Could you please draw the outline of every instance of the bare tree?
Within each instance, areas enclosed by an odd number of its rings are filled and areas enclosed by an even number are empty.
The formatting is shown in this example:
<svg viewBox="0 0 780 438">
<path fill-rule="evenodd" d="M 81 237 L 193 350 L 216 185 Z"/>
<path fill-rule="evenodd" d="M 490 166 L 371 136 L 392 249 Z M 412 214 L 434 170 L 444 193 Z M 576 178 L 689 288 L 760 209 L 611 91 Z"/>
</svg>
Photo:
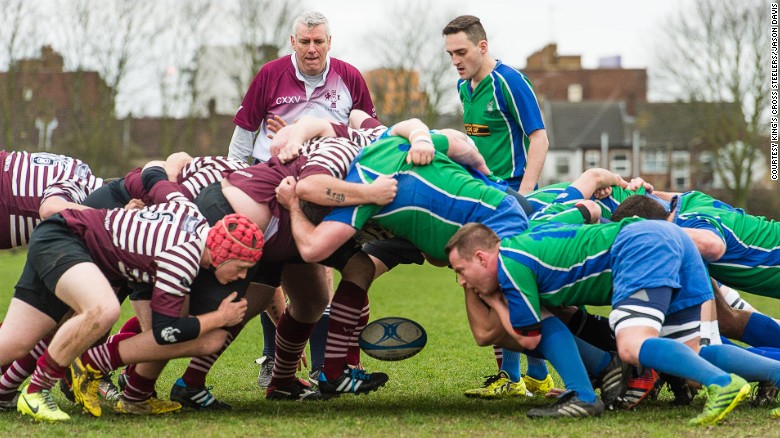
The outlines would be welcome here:
<svg viewBox="0 0 780 438">
<path fill-rule="evenodd" d="M 30 8 L 31 3 L 23 0 L 0 0 L 0 10 L 4 11 L 0 16 L 0 71 L 7 70 L 4 81 L 0 89 L 0 125 L 2 125 L 2 136 L 0 142 L 5 147 L 13 147 L 15 142 L 14 115 L 20 119 L 25 114 L 23 97 L 18 83 L 18 69 L 16 63 L 22 57 L 30 54 L 39 44 L 39 37 Z M 32 120 L 19 120 L 18 123 L 25 124 L 32 126 Z"/>
<path fill-rule="evenodd" d="M 769 83 L 766 79 L 764 68 L 768 64 L 767 3 L 760 0 L 747 0 L 740 2 L 699 0 L 689 9 L 682 10 L 664 26 L 665 34 L 658 55 L 659 61 L 658 80 L 669 97 L 686 102 L 695 113 L 700 125 L 704 127 L 698 135 L 711 150 L 717 161 L 715 170 L 731 194 L 736 205 L 745 207 L 752 182 L 751 170 L 760 158 L 760 138 L 766 127 L 765 108 L 769 94 Z"/>
<path fill-rule="evenodd" d="M 453 14 L 445 10 L 432 11 L 424 2 L 409 1 L 402 6 L 392 5 L 381 28 L 367 36 L 374 43 L 370 46 L 378 48 L 379 69 L 367 74 L 367 81 L 379 115 L 387 124 L 410 117 L 418 117 L 427 123 L 435 125 L 438 119 L 441 104 L 445 101 L 448 95 L 455 95 L 454 88 L 457 78 L 452 70 L 444 48 L 441 30 Z"/>
</svg>

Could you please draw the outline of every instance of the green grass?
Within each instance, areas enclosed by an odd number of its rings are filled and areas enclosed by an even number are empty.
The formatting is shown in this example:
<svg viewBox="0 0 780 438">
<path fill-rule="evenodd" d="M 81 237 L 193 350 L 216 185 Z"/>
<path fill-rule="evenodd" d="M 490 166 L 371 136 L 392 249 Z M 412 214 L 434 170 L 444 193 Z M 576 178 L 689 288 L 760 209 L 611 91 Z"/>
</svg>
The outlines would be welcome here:
<svg viewBox="0 0 780 438">
<path fill-rule="evenodd" d="M 430 437 L 471 436 L 484 437 L 507 436 L 675 436 L 778 436 L 778 421 L 768 417 L 769 409 L 755 409 L 746 404 L 733 411 L 720 426 L 693 429 L 685 424 L 702 409 L 703 399 L 697 399 L 691 407 L 673 407 L 668 403 L 671 396 L 664 392 L 659 400 L 643 404 L 636 412 L 610 412 L 597 419 L 530 421 L 524 415 L 529 408 L 550 403 L 542 399 L 521 399 L 498 401 L 483 401 L 464 398 L 462 390 L 480 385 L 484 376 L 495 372 L 491 349 L 476 347 L 468 328 L 462 295 L 450 270 L 414 266 L 400 268 L 378 280 L 371 291 L 372 319 L 387 316 L 404 316 L 419 322 L 428 331 L 428 345 L 415 357 L 399 362 L 381 362 L 364 357 L 366 369 L 386 372 L 391 376 L 387 386 L 367 396 L 344 396 L 328 402 L 302 403 L 274 403 L 265 401 L 255 383 L 258 369 L 253 360 L 261 354 L 262 340 L 259 322 L 253 321 L 218 362 L 208 378 L 218 398 L 235 406 L 231 412 L 205 413 L 190 411 L 158 417 L 117 416 L 107 407 L 102 418 L 96 419 L 83 414 L 56 392 L 57 403 L 73 417 L 73 422 L 62 424 L 37 424 L 13 412 L 0 412 L 0 435 L 91 436 L 317 436 L 358 437 L 363 436 Z M 24 252 L 0 254 L 0 285 L 4 292 L 0 298 L 3 315 L 24 262 Z M 173 382 L 186 366 L 185 360 L 171 362 L 156 388 L 165 398 Z M 747 297 L 753 304 L 773 315 L 778 315 L 777 301 L 755 297 Z M 125 305 L 122 321 L 132 314 Z"/>
</svg>

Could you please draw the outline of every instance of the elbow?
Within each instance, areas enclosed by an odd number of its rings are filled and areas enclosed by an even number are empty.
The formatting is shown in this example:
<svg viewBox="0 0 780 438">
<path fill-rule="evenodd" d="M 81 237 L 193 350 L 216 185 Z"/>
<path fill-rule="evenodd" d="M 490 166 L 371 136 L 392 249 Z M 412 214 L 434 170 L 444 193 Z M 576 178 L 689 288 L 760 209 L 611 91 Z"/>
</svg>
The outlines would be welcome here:
<svg viewBox="0 0 780 438">
<path fill-rule="evenodd" d="M 494 340 L 492 336 L 489 336 L 487 332 L 479 332 L 475 331 L 473 334 L 477 345 L 481 347 L 489 346 L 494 344 Z"/>
<path fill-rule="evenodd" d="M 700 251 L 704 259 L 708 262 L 713 262 L 719 260 L 725 253 L 726 249 L 726 245 L 722 240 L 715 238 L 716 239 L 711 239 L 707 242 L 701 245 Z"/>
<path fill-rule="evenodd" d="M 298 249 L 301 257 L 305 262 L 310 263 L 317 263 L 325 259 L 330 254 L 326 254 L 322 249 L 317 247 L 313 245 L 308 245 L 310 246 L 298 247 Z"/>
<path fill-rule="evenodd" d="M 57 213 L 59 213 L 60 209 L 56 208 L 51 201 L 51 199 L 45 201 L 40 205 L 39 210 L 39 215 L 41 219 L 45 219 Z"/>
</svg>

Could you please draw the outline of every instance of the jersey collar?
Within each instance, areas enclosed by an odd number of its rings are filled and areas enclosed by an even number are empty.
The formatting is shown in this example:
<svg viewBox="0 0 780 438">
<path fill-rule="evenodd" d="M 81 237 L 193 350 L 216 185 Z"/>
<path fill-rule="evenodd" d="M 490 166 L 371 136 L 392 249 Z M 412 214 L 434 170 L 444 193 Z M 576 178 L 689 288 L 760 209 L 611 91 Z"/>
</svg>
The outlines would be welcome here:
<svg viewBox="0 0 780 438">
<path fill-rule="evenodd" d="M 296 74 L 296 78 L 302 82 L 305 82 L 303 75 L 300 71 L 296 59 L 296 53 L 292 53 L 290 58 Z M 323 85 L 326 81 L 330 66 L 330 56 L 326 54 L 326 67 L 323 73 L 322 80 L 316 84 L 314 88 L 316 88 Z"/>
</svg>

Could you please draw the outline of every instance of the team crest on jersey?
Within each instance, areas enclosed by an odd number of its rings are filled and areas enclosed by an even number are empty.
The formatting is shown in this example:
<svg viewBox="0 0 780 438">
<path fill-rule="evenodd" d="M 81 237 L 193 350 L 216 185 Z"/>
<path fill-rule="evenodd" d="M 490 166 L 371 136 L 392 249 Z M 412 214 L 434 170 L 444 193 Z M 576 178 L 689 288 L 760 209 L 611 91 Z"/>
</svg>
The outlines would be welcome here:
<svg viewBox="0 0 780 438">
<path fill-rule="evenodd" d="M 486 105 L 485 110 L 483 113 L 483 118 L 490 119 L 496 119 L 504 117 L 498 109 L 497 111 L 496 105 L 494 100 L 490 100 Z"/>
<path fill-rule="evenodd" d="M 80 179 L 85 179 L 89 177 L 90 171 L 89 166 L 83 163 L 79 165 L 78 166 L 75 172 L 76 177 Z"/>
<path fill-rule="evenodd" d="M 329 90 L 325 95 L 325 99 L 332 103 L 331 104 L 331 108 L 335 110 L 338 100 L 340 100 L 340 96 L 341 95 L 337 94 L 336 90 Z"/>
<path fill-rule="evenodd" d="M 202 221 L 194 216 L 186 215 L 182 221 L 181 230 L 189 234 L 194 234 L 198 226 Z"/>
</svg>

